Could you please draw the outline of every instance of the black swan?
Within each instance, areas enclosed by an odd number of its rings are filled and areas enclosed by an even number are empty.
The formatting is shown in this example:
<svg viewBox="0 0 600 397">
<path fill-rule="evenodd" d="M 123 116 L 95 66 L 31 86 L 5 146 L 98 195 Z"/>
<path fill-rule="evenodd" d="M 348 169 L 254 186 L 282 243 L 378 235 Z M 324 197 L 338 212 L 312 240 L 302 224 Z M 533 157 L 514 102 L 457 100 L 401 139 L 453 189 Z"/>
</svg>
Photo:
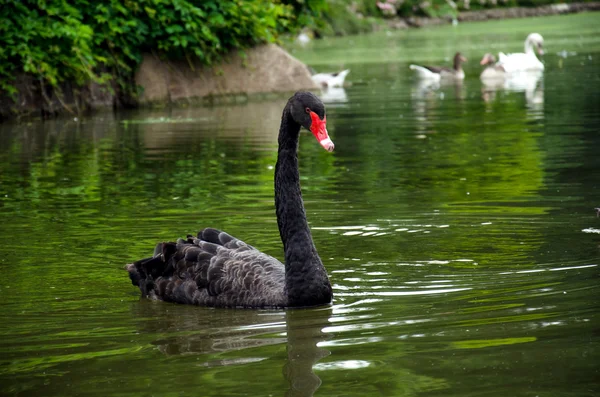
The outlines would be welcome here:
<svg viewBox="0 0 600 397">
<path fill-rule="evenodd" d="M 156 246 L 153 257 L 140 260 L 126 266 L 133 285 L 138 286 L 143 296 L 164 301 L 216 307 L 268 308 L 301 307 L 329 304 L 332 299 L 332 289 L 327 273 L 315 248 L 307 221 L 300 188 L 297 152 L 300 130 L 302 126 L 311 131 L 322 146 L 332 152 L 335 146 L 327 134 L 324 104 L 310 92 L 297 92 L 288 101 L 283 111 L 278 140 L 278 157 L 275 169 L 275 203 L 277 220 L 285 255 L 285 264 L 224 232 L 210 228 L 202 229 L 195 238 L 190 235 L 175 242 L 160 243 Z"/>
</svg>

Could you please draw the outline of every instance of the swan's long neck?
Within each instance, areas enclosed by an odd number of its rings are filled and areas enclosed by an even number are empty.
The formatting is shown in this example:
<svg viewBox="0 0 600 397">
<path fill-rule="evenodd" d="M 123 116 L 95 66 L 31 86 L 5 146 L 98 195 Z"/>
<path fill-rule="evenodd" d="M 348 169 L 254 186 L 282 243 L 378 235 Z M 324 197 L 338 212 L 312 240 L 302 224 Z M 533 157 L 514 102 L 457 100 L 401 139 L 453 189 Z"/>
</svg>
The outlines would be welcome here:
<svg viewBox="0 0 600 397">
<path fill-rule="evenodd" d="M 285 253 L 286 289 L 290 306 L 305 306 L 329 303 L 331 299 L 331 289 L 327 274 L 315 248 L 307 221 L 300 187 L 297 152 L 300 129 L 300 125 L 291 118 L 288 105 L 283 113 L 279 136 L 279 142 L 278 157 L 275 172 L 275 203 L 278 225 Z"/>
<path fill-rule="evenodd" d="M 526 54 L 531 55 L 532 53 L 535 57 L 534 45 L 530 39 L 527 39 L 524 44 L 524 49 Z"/>
<path fill-rule="evenodd" d="M 275 202 L 278 225 L 286 256 L 286 263 L 289 255 L 296 251 L 311 253 L 314 247 L 307 221 L 300 188 L 297 151 L 300 129 L 300 125 L 284 114 L 279 135 L 279 142 L 278 157 L 275 170 Z"/>
</svg>

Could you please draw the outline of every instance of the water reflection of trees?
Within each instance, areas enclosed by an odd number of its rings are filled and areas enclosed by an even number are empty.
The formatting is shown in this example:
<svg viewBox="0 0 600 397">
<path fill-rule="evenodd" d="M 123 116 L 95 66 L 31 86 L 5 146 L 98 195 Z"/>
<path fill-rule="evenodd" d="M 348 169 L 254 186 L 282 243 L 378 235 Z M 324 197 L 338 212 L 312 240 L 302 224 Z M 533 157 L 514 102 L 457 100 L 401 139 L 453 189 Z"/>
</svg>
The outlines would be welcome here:
<svg viewBox="0 0 600 397">
<path fill-rule="evenodd" d="M 283 102 L 276 101 L 214 109 L 181 109 L 128 114 L 120 118 L 94 118 L 79 124 L 72 121 L 29 127 L 27 135 L 12 129 L 0 162 L 9 199 L 4 205 L 16 211 L 39 214 L 31 228 L 41 233 L 58 220 L 67 219 L 62 234 L 78 241 L 85 237 L 79 233 L 82 225 L 92 225 L 99 244 L 104 233 L 128 237 L 133 230 L 144 238 L 127 245 L 124 261 L 143 255 L 157 239 L 172 239 L 207 226 L 222 228 L 277 257 L 281 251 L 273 210 L 273 168 L 276 159 L 275 138 Z M 531 126 L 521 106 L 512 102 L 487 104 L 480 101 L 458 100 L 449 93 L 443 101 L 433 98 L 426 122 L 435 134 L 429 139 L 415 139 L 415 133 L 423 123 L 407 98 L 382 85 L 362 86 L 372 100 L 350 100 L 346 107 L 330 107 L 328 115 L 330 131 L 337 148 L 333 154 L 322 151 L 307 132 L 300 141 L 300 163 L 304 197 L 311 226 L 342 225 L 357 221 L 367 224 L 401 219 L 408 207 L 418 216 L 440 208 L 447 214 L 444 223 L 452 224 L 464 214 L 518 211 L 536 214 L 544 210 L 534 206 L 525 208 L 515 203 L 535 196 L 542 182 L 541 156 L 536 132 L 522 133 Z M 438 244 L 464 252 L 479 244 L 487 245 L 486 238 L 473 229 L 469 238 L 458 241 L 446 232 Z M 396 257 L 398 245 L 405 245 L 403 236 L 391 236 L 388 244 L 379 244 L 376 255 Z M 244 113 L 253 119 L 244 130 L 244 117 L 224 121 L 210 112 Z M 518 237 L 505 236 L 507 240 L 500 245 L 511 249 Z M 317 244 L 322 253 L 335 252 L 332 246 Z M 341 243 L 357 247 L 355 240 L 344 239 Z M 331 237 L 321 232 L 317 237 L 326 241 Z M 359 242 L 369 251 L 369 241 Z M 415 252 L 415 259 L 422 259 L 422 252 Z M 485 106 L 492 106 L 492 112 L 485 112 Z M 257 224 L 264 231 L 257 236 Z"/>
</svg>

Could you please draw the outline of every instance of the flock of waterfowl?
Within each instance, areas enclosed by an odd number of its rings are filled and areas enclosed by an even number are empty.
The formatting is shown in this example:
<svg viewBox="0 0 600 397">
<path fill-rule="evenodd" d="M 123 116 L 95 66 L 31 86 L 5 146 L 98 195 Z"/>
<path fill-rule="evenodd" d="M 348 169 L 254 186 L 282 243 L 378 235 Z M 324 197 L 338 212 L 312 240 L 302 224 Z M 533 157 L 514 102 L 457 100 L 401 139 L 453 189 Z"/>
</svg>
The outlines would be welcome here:
<svg viewBox="0 0 600 397">
<path fill-rule="evenodd" d="M 505 54 L 500 52 L 498 56 L 498 60 L 490 53 L 486 53 L 480 62 L 481 65 L 486 66 L 480 75 L 481 80 L 500 79 L 508 77 L 516 73 L 525 72 L 540 72 L 544 70 L 544 64 L 536 57 L 536 50 L 539 55 L 543 55 L 543 37 L 537 33 L 531 33 L 526 39 L 524 45 L 525 52 Z M 418 77 L 425 80 L 439 81 L 443 79 L 450 79 L 461 80 L 465 78 L 465 74 L 462 68 L 462 63 L 468 60 L 458 51 L 454 57 L 453 67 L 428 66 L 410 65 L 410 69 L 416 71 Z"/>
<path fill-rule="evenodd" d="M 202 229 L 196 236 L 190 235 L 175 242 L 162 242 L 157 245 L 152 256 L 132 263 L 126 266 L 133 284 L 140 289 L 144 297 L 171 302 L 216 307 L 272 308 L 316 306 L 330 303 L 333 295 L 329 278 L 313 242 L 302 199 L 297 154 L 301 127 L 311 131 L 324 150 L 333 151 L 334 145 L 327 132 L 325 107 L 321 99 L 311 93 L 300 91 L 291 97 L 283 110 L 278 139 L 278 154 L 274 177 L 275 203 L 277 222 L 284 250 L 285 263 L 259 251 L 250 245 L 224 232 L 211 228 Z M 532 33 L 525 42 L 525 53 L 509 54 L 500 53 L 497 62 L 490 53 L 485 55 L 480 64 L 487 65 L 481 76 L 499 77 L 522 71 L 543 70 L 544 66 L 535 56 L 534 47 L 541 55 L 543 40 L 539 34 Z M 454 57 L 454 68 L 410 65 L 420 78 L 437 80 L 448 79 L 463 80 L 465 75 L 460 65 L 467 60 L 459 53 Z M 349 70 L 331 74 L 317 74 L 312 77 L 320 87 L 341 87 Z"/>
<path fill-rule="evenodd" d="M 543 73 L 544 64 L 537 58 L 536 53 L 543 56 L 543 37 L 537 33 L 531 33 L 525 40 L 523 53 L 513 53 L 507 54 L 500 52 L 497 59 L 492 53 L 486 53 L 479 63 L 486 68 L 479 74 L 482 81 L 492 84 L 511 78 L 523 72 Z M 462 65 L 467 59 L 459 51 L 454 56 L 452 67 L 440 66 L 418 65 L 412 64 L 408 67 L 414 71 L 418 79 L 426 82 L 437 83 L 441 81 L 461 81 L 466 77 Z M 313 81 L 322 88 L 329 88 L 342 87 L 349 70 L 345 70 L 335 73 L 319 73 L 312 76 Z"/>
</svg>

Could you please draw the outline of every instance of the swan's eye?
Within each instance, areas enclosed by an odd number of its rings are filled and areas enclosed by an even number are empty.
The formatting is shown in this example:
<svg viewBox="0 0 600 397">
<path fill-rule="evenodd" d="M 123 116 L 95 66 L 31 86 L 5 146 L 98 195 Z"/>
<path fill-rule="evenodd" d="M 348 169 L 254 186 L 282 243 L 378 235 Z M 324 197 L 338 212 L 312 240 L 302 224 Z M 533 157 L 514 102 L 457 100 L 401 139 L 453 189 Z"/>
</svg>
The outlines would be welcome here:
<svg viewBox="0 0 600 397">
<path fill-rule="evenodd" d="M 306 107 L 308 108 L 305 108 L 305 110 L 307 114 L 310 114 L 311 111 L 310 108 Z"/>
</svg>

